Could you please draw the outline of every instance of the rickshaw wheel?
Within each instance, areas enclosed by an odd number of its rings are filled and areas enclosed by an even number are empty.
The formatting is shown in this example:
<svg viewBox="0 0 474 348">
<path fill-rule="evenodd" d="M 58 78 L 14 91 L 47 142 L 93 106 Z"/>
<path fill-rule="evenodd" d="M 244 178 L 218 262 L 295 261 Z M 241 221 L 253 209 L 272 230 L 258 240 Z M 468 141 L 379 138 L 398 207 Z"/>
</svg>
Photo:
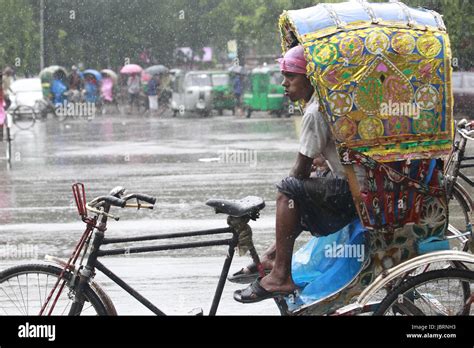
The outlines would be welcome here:
<svg viewBox="0 0 474 348">
<path fill-rule="evenodd" d="M 463 192 L 466 192 L 459 183 L 456 183 L 453 191 L 453 195 L 449 203 L 449 226 L 447 230 L 447 235 L 452 236 L 451 228 L 457 229 L 460 233 L 464 233 L 468 232 L 472 225 L 471 215 L 473 208 L 470 204 L 470 200 L 464 196 Z M 468 244 L 463 242 L 461 239 L 456 239 L 452 242 L 455 250 L 459 250 L 468 251 Z"/>
<path fill-rule="evenodd" d="M 13 109 L 12 116 L 13 123 L 20 129 L 25 130 L 29 129 L 34 126 L 36 119 L 36 114 L 35 109 L 29 106 L 21 105 Z"/>
<path fill-rule="evenodd" d="M 390 291 L 386 297 L 380 304 L 374 315 L 423 315 L 462 316 L 474 314 L 473 309 L 472 297 L 474 290 L 474 272 L 469 270 L 451 269 L 445 269 L 441 270 L 436 270 L 420 274 L 404 282 L 392 291 Z"/>
</svg>

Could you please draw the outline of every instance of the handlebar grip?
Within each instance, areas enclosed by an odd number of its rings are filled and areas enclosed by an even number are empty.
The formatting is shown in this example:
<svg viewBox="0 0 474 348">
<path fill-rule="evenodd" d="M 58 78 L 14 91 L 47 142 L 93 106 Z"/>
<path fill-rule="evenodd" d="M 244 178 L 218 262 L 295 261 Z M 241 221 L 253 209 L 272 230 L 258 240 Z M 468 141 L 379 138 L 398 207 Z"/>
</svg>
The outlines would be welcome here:
<svg viewBox="0 0 474 348">
<path fill-rule="evenodd" d="M 460 120 L 457 124 L 457 127 L 461 129 L 465 128 L 466 126 L 467 124 L 468 126 L 468 121 L 465 119 Z"/>
<path fill-rule="evenodd" d="M 156 202 L 156 198 L 145 194 L 137 194 L 133 195 L 139 200 L 154 205 Z"/>
<path fill-rule="evenodd" d="M 110 205 L 119 207 L 124 208 L 126 204 L 126 201 L 122 199 L 114 197 L 115 196 L 106 196 L 104 197 L 104 201 L 105 201 L 110 204 Z"/>
</svg>

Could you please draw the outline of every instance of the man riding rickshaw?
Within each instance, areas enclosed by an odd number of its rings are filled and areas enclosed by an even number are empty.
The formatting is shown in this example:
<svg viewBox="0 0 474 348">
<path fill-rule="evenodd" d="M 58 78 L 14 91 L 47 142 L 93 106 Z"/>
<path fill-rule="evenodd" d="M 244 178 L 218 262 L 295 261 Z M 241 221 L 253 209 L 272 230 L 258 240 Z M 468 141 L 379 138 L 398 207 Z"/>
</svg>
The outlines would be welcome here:
<svg viewBox="0 0 474 348">
<path fill-rule="evenodd" d="M 290 175 L 278 185 L 276 228 L 276 242 L 263 258 L 264 264 L 273 266 L 265 272 L 262 262 L 247 266 L 258 277 L 248 288 L 234 292 L 234 299 L 245 304 L 274 298 L 284 314 L 328 314 L 358 299 L 358 310 L 363 311 L 370 298 L 383 289 L 395 293 L 430 278 L 428 273 L 421 278 L 416 276 L 436 263 L 451 265 L 452 275 L 460 269 L 468 273 L 471 284 L 474 276 L 466 264 L 474 262 L 472 254 L 449 250 L 448 236 L 454 232 L 448 227 L 448 199 L 443 165 L 450 153 L 453 137 L 453 110 L 449 39 L 440 14 L 422 9 L 411 9 L 399 2 L 376 4 L 361 1 L 335 4 L 321 4 L 307 9 L 284 12 L 280 19 L 280 26 L 284 56 L 280 61 L 286 94 L 294 101 L 299 100 L 305 110 L 299 154 Z M 389 296 L 374 312 L 382 314 L 389 310 L 406 314 L 422 313 L 414 300 L 439 301 L 421 293 L 407 291 L 411 295 Z M 321 153 L 327 160 L 336 178 L 310 178 L 310 170 L 314 159 Z M 294 241 L 302 230 L 310 231 L 316 238 L 303 254 L 299 251 L 292 257 Z M 469 280 L 464 280 L 460 291 L 464 308 L 457 313 L 469 313 L 473 290 L 469 290 Z M 449 272 L 431 273 L 433 280 L 451 277 Z M 242 270 L 229 279 L 251 277 Z M 347 255 L 348 250 L 360 251 L 354 255 Z"/>
</svg>

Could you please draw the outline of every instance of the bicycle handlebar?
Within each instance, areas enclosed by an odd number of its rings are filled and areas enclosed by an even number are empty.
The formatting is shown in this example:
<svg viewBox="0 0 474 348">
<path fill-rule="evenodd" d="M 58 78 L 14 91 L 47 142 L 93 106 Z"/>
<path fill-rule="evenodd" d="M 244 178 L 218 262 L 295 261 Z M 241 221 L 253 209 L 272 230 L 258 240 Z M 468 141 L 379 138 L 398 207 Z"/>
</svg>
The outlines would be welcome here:
<svg viewBox="0 0 474 348">
<path fill-rule="evenodd" d="M 101 196 L 96 198 L 88 204 L 91 206 L 97 206 L 101 203 L 105 202 L 113 206 L 124 208 L 127 202 L 125 200 L 112 196 L 108 195 L 110 196 Z"/>
<path fill-rule="evenodd" d="M 128 204 L 128 201 L 134 199 L 145 202 L 152 206 L 143 206 L 143 207 L 152 209 L 154 204 L 156 203 L 156 198 L 145 194 L 133 193 L 135 194 L 130 194 L 121 198 L 116 197 L 111 195 L 97 197 L 88 204 L 92 207 L 97 207 L 104 203 L 108 203 L 108 204 L 122 208 L 129 207 L 134 207 L 137 205 Z"/>
<path fill-rule="evenodd" d="M 474 140 L 474 121 L 468 121 L 465 119 L 463 119 L 457 123 L 457 132 L 463 137 L 469 140 Z"/>
<path fill-rule="evenodd" d="M 131 194 L 126 196 L 122 198 L 123 200 L 127 201 L 131 199 L 137 199 L 141 201 L 143 201 L 152 205 L 154 205 L 156 202 L 156 198 L 145 194 L 141 194 L 135 193 L 137 194 Z"/>
</svg>

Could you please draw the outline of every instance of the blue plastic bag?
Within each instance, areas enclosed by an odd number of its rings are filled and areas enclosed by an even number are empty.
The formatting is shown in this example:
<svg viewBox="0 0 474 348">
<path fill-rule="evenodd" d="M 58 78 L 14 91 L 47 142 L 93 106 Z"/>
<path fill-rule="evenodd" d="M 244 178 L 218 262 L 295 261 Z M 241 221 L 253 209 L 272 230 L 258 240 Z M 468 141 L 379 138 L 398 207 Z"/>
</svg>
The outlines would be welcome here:
<svg viewBox="0 0 474 348">
<path fill-rule="evenodd" d="M 365 246 L 364 229 L 359 220 L 351 223 L 335 233 L 325 237 L 314 237 L 293 255 L 292 266 L 292 276 L 295 283 L 300 289 L 299 296 L 295 299 L 286 298 L 290 310 L 305 304 L 311 303 L 336 292 L 341 289 L 351 281 L 358 273 L 362 267 L 365 257 Z"/>
</svg>

